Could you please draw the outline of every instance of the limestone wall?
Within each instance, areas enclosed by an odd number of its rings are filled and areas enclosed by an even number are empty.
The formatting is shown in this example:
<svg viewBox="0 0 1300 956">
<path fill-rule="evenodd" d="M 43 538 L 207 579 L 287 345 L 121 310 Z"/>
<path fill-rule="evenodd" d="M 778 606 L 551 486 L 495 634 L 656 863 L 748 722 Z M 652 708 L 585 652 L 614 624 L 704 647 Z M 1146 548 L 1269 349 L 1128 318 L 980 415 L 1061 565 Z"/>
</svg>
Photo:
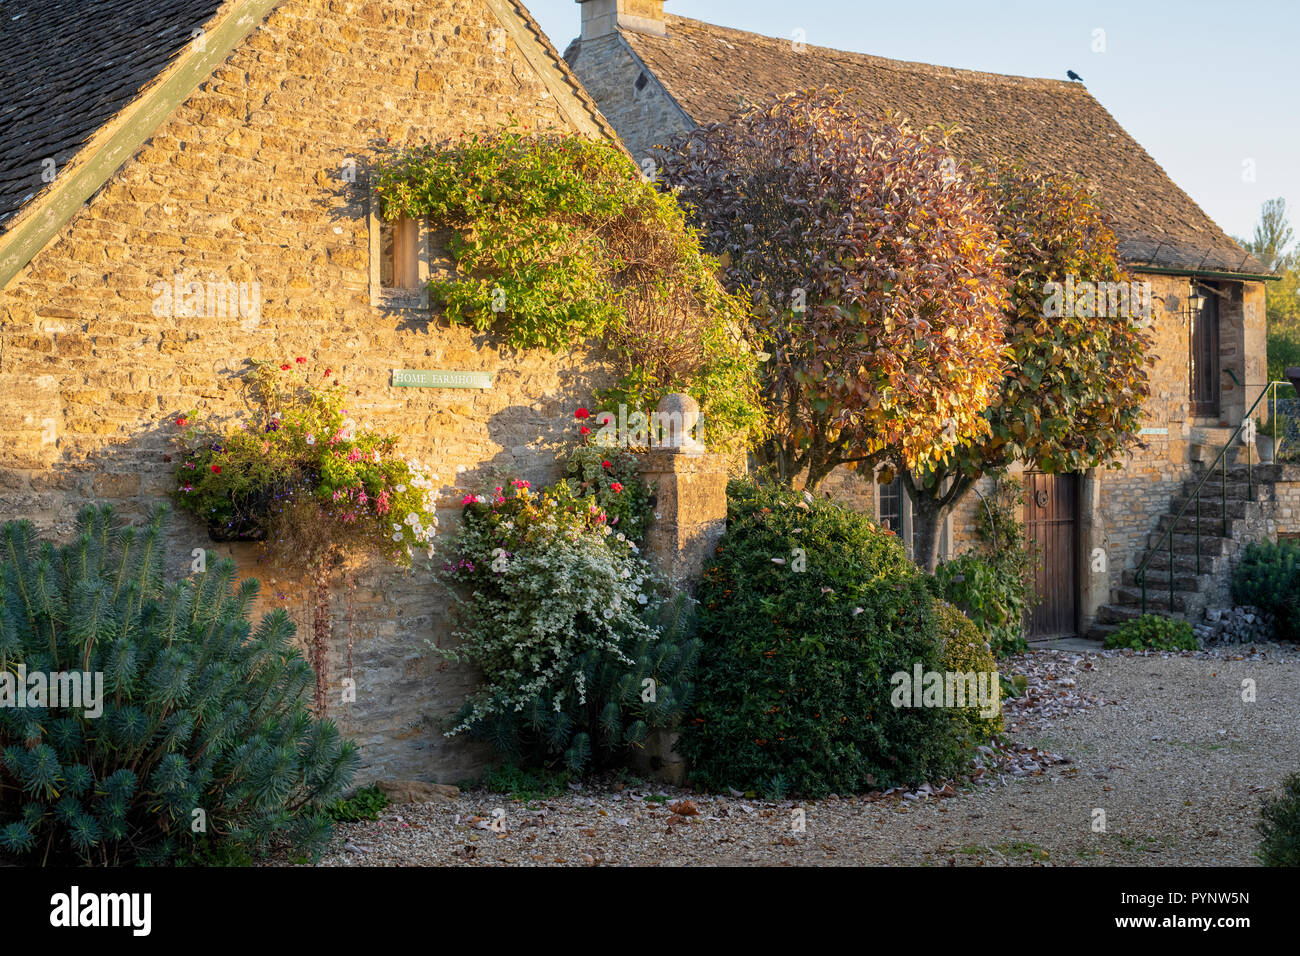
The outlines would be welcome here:
<svg viewBox="0 0 1300 956">
<path fill-rule="evenodd" d="M 521 353 L 421 312 L 371 307 L 366 167 L 384 143 L 432 141 L 493 128 L 511 115 L 531 128 L 567 125 L 553 97 L 482 0 L 405 0 L 399 3 L 293 0 L 281 4 L 0 294 L 0 520 L 28 516 L 47 534 L 66 535 L 77 512 L 92 499 L 112 499 L 128 517 L 144 516 L 171 488 L 169 453 L 175 415 L 188 409 L 219 418 L 241 410 L 237 375 L 246 357 L 307 361 L 313 375 L 327 370 L 355 391 L 349 410 L 358 421 L 403 437 L 402 451 L 431 464 L 442 480 L 440 503 L 445 530 L 465 489 L 478 489 L 492 468 L 509 469 L 536 483 L 554 478 L 554 458 L 540 444 L 569 430 L 574 409 L 605 381 L 598 355 Z M 448 596 L 428 573 L 365 567 L 358 574 L 352 614 L 352 672 L 358 684 L 358 702 L 330 710 L 362 744 L 367 776 L 418 777 L 452 783 L 478 770 L 484 753 L 445 740 L 429 721 L 455 709 L 474 681 L 472 673 L 431 659 L 424 642 L 448 637 Z M 156 284 L 193 280 L 258 284 L 258 315 L 155 316 Z M 259 609 L 283 604 L 304 628 L 311 619 L 301 583 L 278 578 L 250 545 L 234 549 L 242 571 L 265 579 Z M 489 390 L 391 388 L 390 369 L 488 370 L 495 378 Z M 168 572 L 187 573 L 192 549 L 211 545 L 202 526 L 182 513 L 172 518 Z M 330 667 L 333 684 L 348 673 L 347 589 L 338 590 Z M 349 159 L 360 174 L 348 182 Z"/>
</svg>

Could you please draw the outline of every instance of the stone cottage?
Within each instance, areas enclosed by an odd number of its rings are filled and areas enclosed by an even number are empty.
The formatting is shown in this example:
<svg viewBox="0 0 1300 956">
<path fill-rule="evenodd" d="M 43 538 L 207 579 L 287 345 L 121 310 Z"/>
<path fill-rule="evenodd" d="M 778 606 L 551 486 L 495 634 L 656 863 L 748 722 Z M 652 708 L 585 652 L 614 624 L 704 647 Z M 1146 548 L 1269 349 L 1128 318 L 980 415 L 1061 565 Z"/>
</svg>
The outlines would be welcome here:
<svg viewBox="0 0 1300 956">
<path fill-rule="evenodd" d="M 1027 475 L 1025 517 L 1029 534 L 1043 552 L 1032 634 L 1042 638 L 1080 634 L 1138 613 L 1133 571 L 1199 461 L 1213 460 L 1266 384 L 1264 290 L 1268 269 L 1244 251 L 1197 206 L 1080 83 L 998 75 L 895 60 L 808 45 L 803 37 L 771 38 L 665 13 L 663 0 L 581 0 L 581 32 L 564 55 L 639 164 L 654 159 L 656 147 L 678 132 L 725 119 L 737 109 L 795 89 L 845 89 L 872 114 L 890 110 L 921 126 L 961 127 L 955 146 L 963 159 L 978 163 L 1019 159 L 1033 170 L 1078 174 L 1090 184 L 1115 223 L 1123 257 L 1137 282 L 1151 282 L 1156 360 L 1141 447 L 1127 457 L 1121 470 L 1074 475 Z M 873 511 L 909 539 L 910 504 L 900 482 L 882 486 L 841 475 L 832 477 L 837 494 Z M 950 554 L 969 542 L 973 509 L 983 507 L 977 495 L 969 495 L 947 525 L 943 549 Z M 1204 583 L 1186 580 L 1193 558 L 1179 554 L 1175 610 L 1194 610 Z M 1168 606 L 1167 577 L 1152 571 L 1153 607 Z"/>
<path fill-rule="evenodd" d="M 172 419 L 189 408 L 217 419 L 242 410 L 236 381 L 248 358 L 307 361 L 354 389 L 356 420 L 403 437 L 402 450 L 441 475 L 440 506 L 453 516 L 465 489 L 480 490 L 492 466 L 538 481 L 553 480 L 554 457 L 539 444 L 566 431 L 573 412 L 604 381 L 599 355 L 514 352 L 464 328 L 449 328 L 424 309 L 420 281 L 447 264 L 437 238 L 422 223 L 381 224 L 365 180 L 369 159 L 386 143 L 438 142 L 507 121 L 615 140 L 610 126 L 523 6 L 514 0 L 137 0 L 89 5 L 12 0 L 0 20 L 0 448 L 0 521 L 30 517 L 46 535 L 65 536 L 85 503 L 111 500 L 128 518 L 140 518 L 170 496 Z M 335 632 L 328 659 L 332 685 L 353 676 L 357 699 L 328 711 L 361 746 L 369 778 L 422 776 L 453 783 L 476 772 L 482 753 L 444 739 L 430 720 L 458 707 L 473 676 L 430 657 L 425 643 L 446 636 L 448 600 L 428 575 L 367 567 L 335 595 Z M 255 544 L 220 547 L 263 584 L 258 611 L 283 604 L 304 631 L 311 618 L 300 585 L 259 564 Z M 170 521 L 169 573 L 189 573 L 192 549 L 213 546 L 199 522 L 175 512 Z M 490 388 L 394 387 L 394 369 L 485 373 Z M 190 299 L 193 286 L 223 294 Z"/>
</svg>

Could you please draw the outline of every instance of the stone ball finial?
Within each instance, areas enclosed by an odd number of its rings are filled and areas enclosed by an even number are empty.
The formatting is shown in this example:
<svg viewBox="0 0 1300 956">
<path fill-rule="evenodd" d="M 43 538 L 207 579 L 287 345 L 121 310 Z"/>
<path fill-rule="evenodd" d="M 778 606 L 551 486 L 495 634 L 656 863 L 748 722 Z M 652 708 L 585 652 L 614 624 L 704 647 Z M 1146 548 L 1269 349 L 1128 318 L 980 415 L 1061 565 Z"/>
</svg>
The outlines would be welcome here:
<svg viewBox="0 0 1300 956">
<path fill-rule="evenodd" d="M 702 439 L 701 415 L 698 402 L 687 393 L 668 393 L 658 403 L 656 415 L 661 448 L 684 453 L 702 453 L 705 449 Z"/>
</svg>

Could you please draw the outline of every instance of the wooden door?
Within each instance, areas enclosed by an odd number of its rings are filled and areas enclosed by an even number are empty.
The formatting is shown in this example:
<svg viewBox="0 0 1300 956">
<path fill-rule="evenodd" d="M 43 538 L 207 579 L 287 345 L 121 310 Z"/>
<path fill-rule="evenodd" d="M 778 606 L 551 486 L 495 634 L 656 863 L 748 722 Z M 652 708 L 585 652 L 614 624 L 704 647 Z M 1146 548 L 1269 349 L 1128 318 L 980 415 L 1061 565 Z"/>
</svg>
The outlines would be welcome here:
<svg viewBox="0 0 1300 956">
<path fill-rule="evenodd" d="M 1200 309 L 1191 311 L 1189 364 L 1191 380 L 1190 384 L 1192 415 L 1197 416 L 1217 417 L 1220 413 L 1220 337 L 1218 295 L 1208 287 L 1196 291 L 1203 299 L 1204 304 Z"/>
<path fill-rule="evenodd" d="M 1028 543 L 1037 555 L 1036 585 L 1037 603 L 1031 612 L 1028 627 L 1029 639 L 1036 640 L 1076 636 L 1078 632 L 1080 593 L 1078 562 L 1079 534 L 1078 530 L 1079 490 L 1078 474 L 1056 475 L 1030 473 L 1025 475 L 1025 524 Z"/>
</svg>

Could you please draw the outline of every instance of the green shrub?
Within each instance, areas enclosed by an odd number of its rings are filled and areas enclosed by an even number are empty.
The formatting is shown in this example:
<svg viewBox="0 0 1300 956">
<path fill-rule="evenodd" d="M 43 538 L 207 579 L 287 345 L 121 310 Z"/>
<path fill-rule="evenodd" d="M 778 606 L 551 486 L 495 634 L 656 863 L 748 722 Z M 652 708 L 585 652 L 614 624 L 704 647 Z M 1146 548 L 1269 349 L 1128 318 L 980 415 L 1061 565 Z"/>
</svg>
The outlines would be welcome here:
<svg viewBox="0 0 1300 956">
<path fill-rule="evenodd" d="M 1266 798 L 1261 809 L 1261 819 L 1256 826 L 1262 838 L 1256 854 L 1265 866 L 1300 867 L 1300 773 L 1292 773 L 1284 780 L 1282 796 L 1275 798 Z"/>
<path fill-rule="evenodd" d="M 1281 640 L 1300 641 L 1300 547 L 1291 541 L 1273 542 L 1254 542 L 1247 546 L 1234 572 L 1232 587 L 1233 600 L 1238 604 L 1255 606 L 1274 615 L 1276 634 Z"/>
<path fill-rule="evenodd" d="M 484 788 L 492 792 L 507 794 L 513 799 L 523 801 L 551 799 L 562 795 L 573 776 L 568 770 L 549 770 L 541 768 L 527 768 L 511 765 L 491 768 L 484 772 L 481 783 Z"/>
<path fill-rule="evenodd" d="M 699 785 L 761 791 L 773 795 L 793 790 L 812 796 L 920 781 L 950 772 L 959 764 L 960 741 L 948 716 L 936 708 L 895 708 L 891 703 L 891 676 L 919 662 L 925 671 L 942 670 L 941 649 L 924 575 L 906 558 L 899 542 L 867 517 L 823 500 L 746 480 L 729 485 L 728 526 L 700 588 L 699 633 L 704 642 L 698 678 L 697 705 L 676 749 L 690 762 L 692 779 Z"/>
<path fill-rule="evenodd" d="M 976 548 L 938 566 L 931 580 L 931 587 L 936 596 L 958 607 L 981 631 L 995 656 L 1001 658 L 1027 650 L 1025 622 L 1033 601 L 1035 556 L 1024 547 L 1024 528 L 1017 516 L 1022 501 L 1023 485 L 1019 481 L 1001 476 L 994 491 L 975 512 Z"/>
<path fill-rule="evenodd" d="M 938 566 L 932 580 L 935 594 L 960 608 L 979 629 L 995 654 L 1000 658 L 1027 650 L 1023 621 L 1028 604 L 1028 596 L 1018 565 L 1010 561 L 999 562 L 971 551 Z"/>
<path fill-rule="evenodd" d="M 290 644 L 295 628 L 283 609 L 269 613 L 253 631 L 247 617 L 259 585 L 248 579 L 238 583 L 234 562 L 209 555 L 205 574 L 166 585 L 162 575 L 163 510 L 143 529 L 121 527 L 108 507 L 83 511 L 72 543 L 60 548 L 37 540 L 30 522 L 9 523 L 0 532 L 0 674 L 82 672 L 102 675 L 101 715 L 81 706 L 0 706 L 0 852 L 41 863 L 103 865 L 168 862 L 178 856 L 228 859 L 264 848 L 273 837 L 314 845 L 330 831 L 323 807 L 348 785 L 356 762 L 355 746 L 329 721 L 313 720 L 302 700 L 315 679 L 310 667 Z"/>
<path fill-rule="evenodd" d="M 563 481 L 536 494 L 523 482 L 514 482 L 510 496 L 467 498 L 463 524 L 455 545 L 460 560 L 445 567 L 447 577 L 471 591 L 458 618 L 458 650 L 435 649 L 448 658 L 472 660 L 482 671 L 483 682 L 456 717 L 448 735 L 467 732 L 487 740 L 511 763 L 548 767 L 559 761 L 574 772 L 618 765 L 651 729 L 668 726 L 692 699 L 691 677 L 700 643 L 691 638 L 688 609 L 682 600 L 665 604 L 656 596 L 657 581 L 632 540 L 610 528 L 608 516 L 591 497 L 577 498 L 570 483 Z"/>
<path fill-rule="evenodd" d="M 1270 317 L 1267 334 L 1267 351 L 1269 381 L 1286 381 L 1285 368 L 1300 366 L 1300 321 L 1293 319 L 1289 321 L 1275 321 Z M 1292 397 L 1294 393 L 1286 389 L 1281 395 L 1282 398 Z"/>
<path fill-rule="evenodd" d="M 943 670 L 950 673 L 964 674 L 968 673 L 989 674 L 990 686 L 996 687 L 1000 702 L 1001 687 L 993 654 L 978 627 L 958 609 L 944 602 L 935 602 L 935 613 L 938 632 L 943 642 Z M 984 717 L 978 704 L 969 704 L 965 707 L 952 709 L 950 713 L 963 737 L 978 743 L 983 743 L 1003 731 L 1003 719 L 1000 711 L 993 717 Z"/>
<path fill-rule="evenodd" d="M 1180 621 L 1154 614 L 1149 614 L 1127 621 L 1105 637 L 1103 646 L 1108 649 L 1125 648 L 1136 650 L 1152 649 L 1157 650 L 1196 650 L 1199 645 L 1191 625 L 1184 621 Z"/>
<path fill-rule="evenodd" d="M 375 785 L 354 791 L 350 797 L 339 799 L 326 806 L 326 813 L 336 822 L 378 821 L 379 813 L 390 805 L 391 799 Z"/>
</svg>

